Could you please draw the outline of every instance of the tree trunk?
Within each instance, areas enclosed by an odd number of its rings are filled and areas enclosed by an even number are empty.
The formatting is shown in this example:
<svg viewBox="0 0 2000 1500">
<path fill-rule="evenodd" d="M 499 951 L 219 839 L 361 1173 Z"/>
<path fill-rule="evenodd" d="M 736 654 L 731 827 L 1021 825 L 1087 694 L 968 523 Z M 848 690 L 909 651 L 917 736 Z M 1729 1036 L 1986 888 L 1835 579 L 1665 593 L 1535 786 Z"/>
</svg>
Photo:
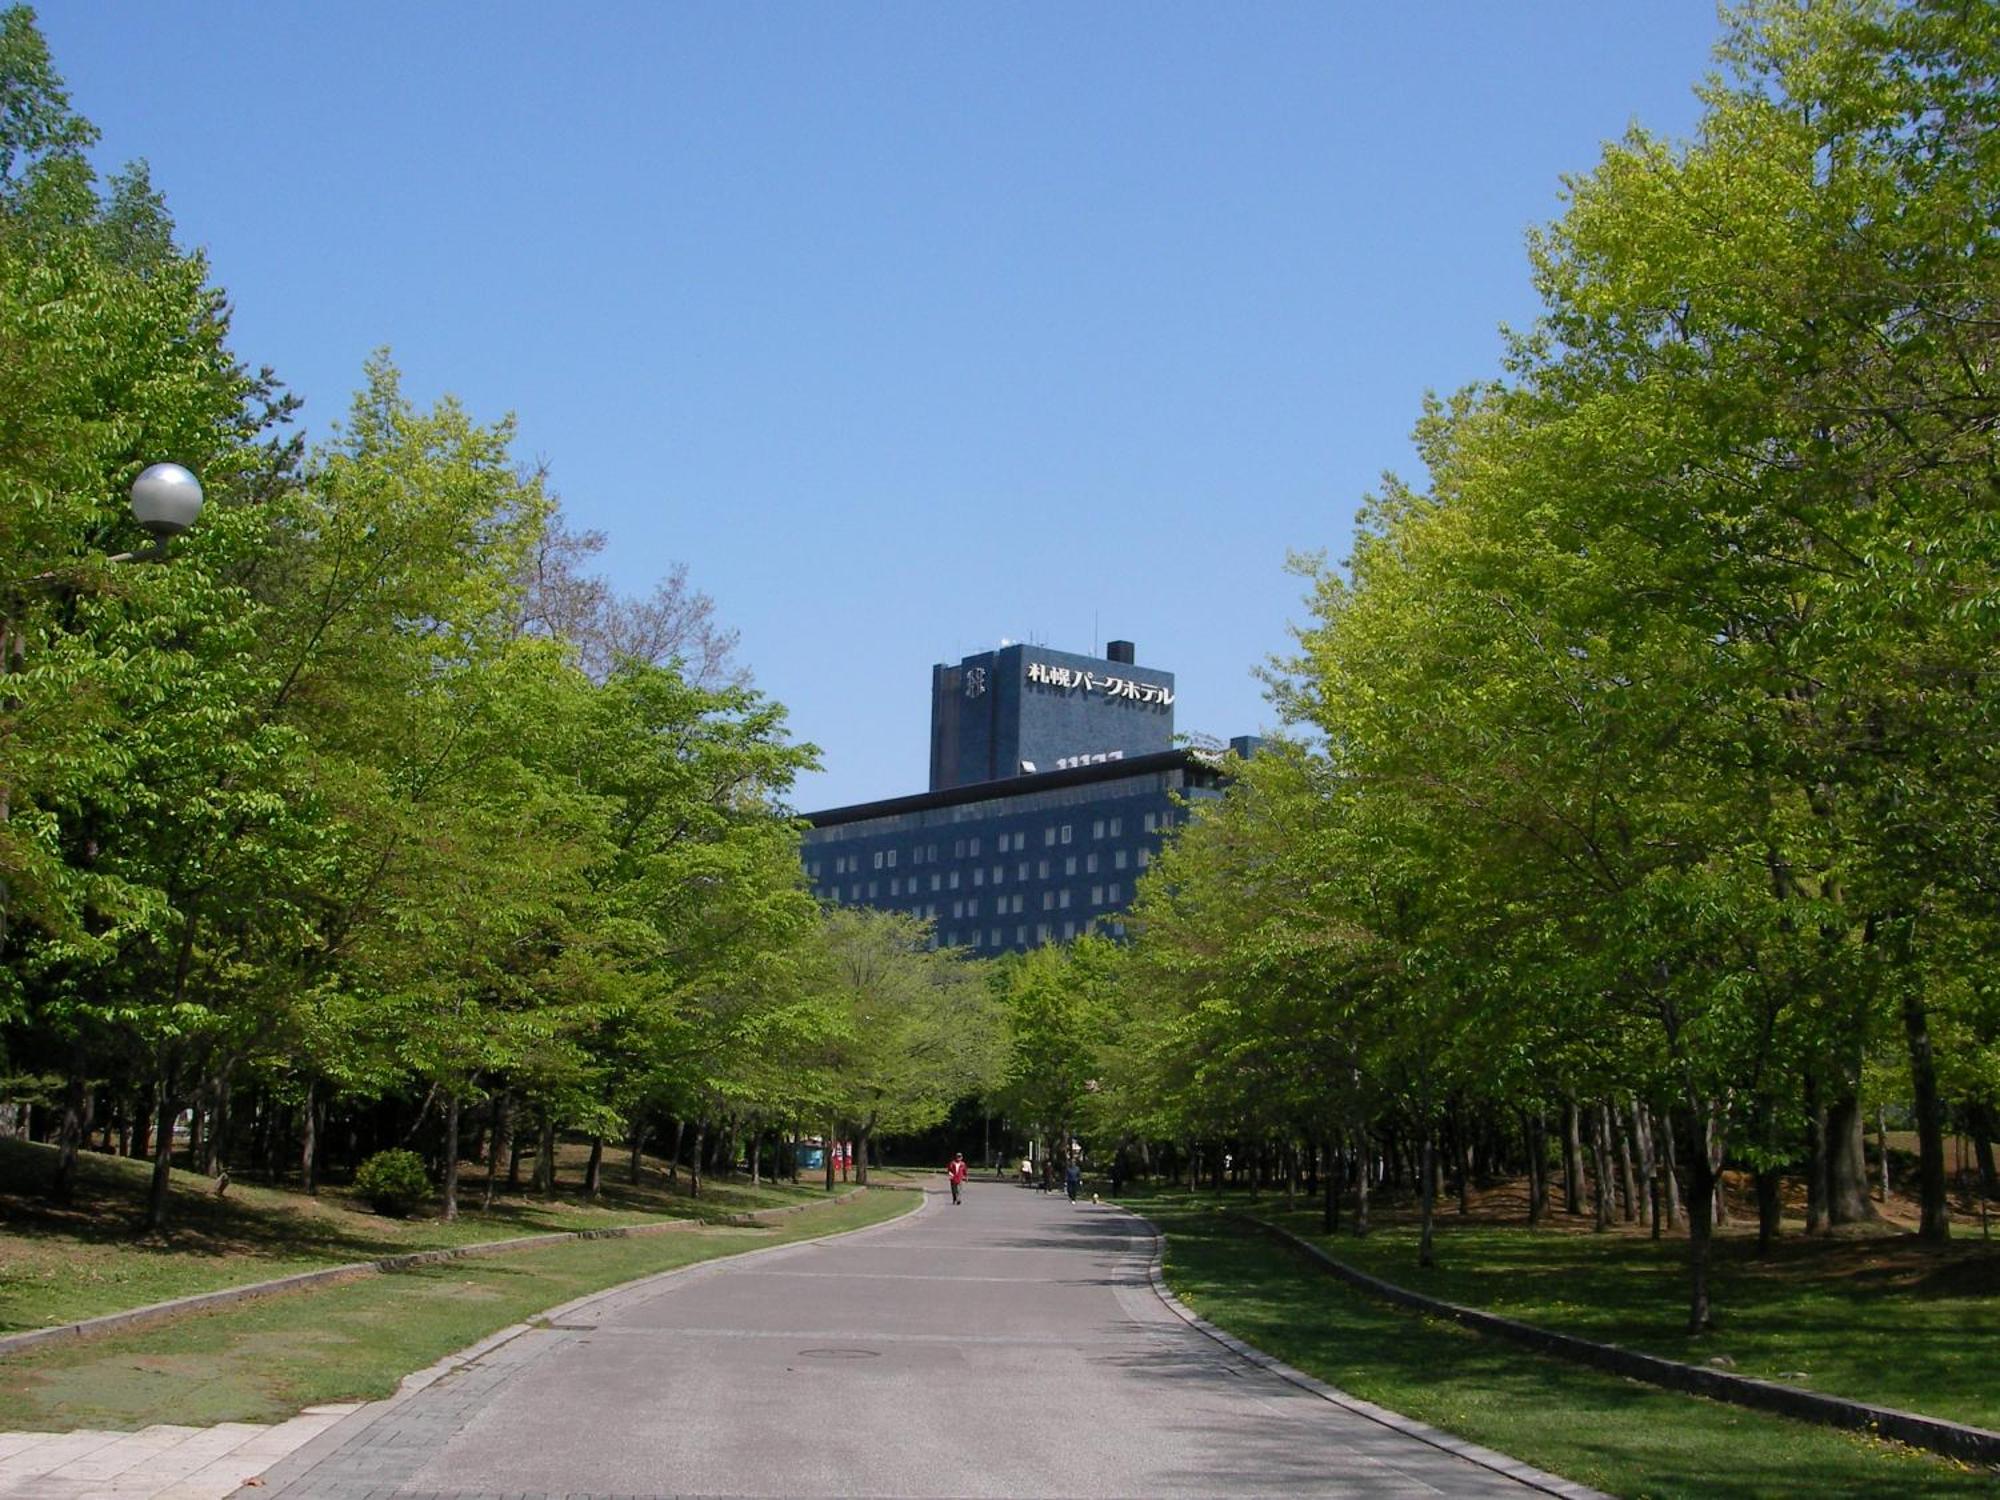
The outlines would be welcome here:
<svg viewBox="0 0 2000 1500">
<path fill-rule="evenodd" d="M 153 1172 L 149 1192 L 147 1225 L 155 1233 L 163 1233 L 166 1227 L 171 1186 L 173 1127 L 179 1109 L 175 1093 L 175 1065 L 170 1059 L 163 1066 L 156 1093 L 157 1107 Z"/>
<path fill-rule="evenodd" d="M 830 1193 L 834 1191 L 836 1185 L 834 1160 L 835 1150 L 834 1142 L 837 1124 L 829 1122 L 825 1135 L 822 1154 L 824 1168 L 825 1190 Z"/>
<path fill-rule="evenodd" d="M 1884 1104 L 1878 1103 L 1876 1118 L 1878 1142 L 1881 1197 L 1885 1210 L 1891 1197 L 1891 1172 L 1886 1127 L 1886 1110 Z"/>
<path fill-rule="evenodd" d="M 1979 1176 L 1981 1196 L 1986 1199 L 2000 1198 L 2000 1178 L 1996 1178 L 1996 1169 L 1994 1148 L 1995 1116 L 1992 1107 L 1982 1102 L 1968 1105 L 1965 1112 L 1968 1131 L 1971 1135 L 1975 1159 Z"/>
<path fill-rule="evenodd" d="M 150 1082 L 142 1092 L 135 1094 L 133 1105 L 133 1125 L 130 1149 L 130 1160 L 150 1160 L 155 1104 L 155 1088 Z"/>
<path fill-rule="evenodd" d="M 307 1085 L 301 1119 L 300 1181 L 306 1196 L 317 1196 L 319 1188 L 318 1112 L 319 1107 L 318 1080 L 316 1076 L 308 1076 Z"/>
<path fill-rule="evenodd" d="M 482 1210 L 490 1210 L 493 1203 L 503 1156 L 516 1160 L 513 1148 L 512 1109 L 511 1096 L 504 1091 L 496 1090 L 492 1098 L 491 1113 L 490 1145 L 487 1156 L 482 1206 Z"/>
<path fill-rule="evenodd" d="M 684 1142 L 686 1123 L 684 1118 L 677 1117 L 675 1121 L 672 1147 L 668 1157 L 667 1177 L 670 1184 L 677 1183 L 682 1150 Z"/>
<path fill-rule="evenodd" d="M 1419 1266 L 1429 1269 L 1435 1265 L 1433 1236 L 1435 1199 L 1437 1187 L 1436 1156 L 1436 1131 L 1434 1127 L 1426 1127 L 1422 1133 L 1419 1167 L 1421 1180 L 1420 1209 Z"/>
<path fill-rule="evenodd" d="M 1605 1110 L 1600 1106 L 1592 1106 L 1588 1111 L 1589 1148 L 1591 1156 L 1593 1232 L 1603 1233 L 1611 1226 L 1613 1188 L 1611 1180 L 1606 1142 Z"/>
<path fill-rule="evenodd" d="M 443 1196 L 442 1217 L 445 1222 L 454 1222 L 458 1216 L 460 1097 L 454 1089 L 447 1093 L 443 1125 Z"/>
<path fill-rule="evenodd" d="M 1653 1118 L 1656 1143 L 1663 1181 L 1664 1203 L 1664 1215 L 1667 1228 L 1679 1228 L 1683 1222 L 1683 1195 L 1669 1107 Z"/>
<path fill-rule="evenodd" d="M 708 1128 L 707 1120 L 697 1122 L 689 1171 L 689 1196 L 699 1198 L 701 1194 L 704 1157 Z"/>
<path fill-rule="evenodd" d="M 1579 1217 L 1583 1211 L 1583 1159 L 1578 1106 L 1573 1099 L 1565 1098 L 1563 1108 L 1563 1128 L 1565 1176 L 1565 1213 Z"/>
<path fill-rule="evenodd" d="M 1911 1068 L 1916 1120 L 1919 1138 L 1920 1240 L 1938 1245 L 1949 1240 L 1950 1226 L 1945 1161 L 1943 1112 L 1938 1090 L 1935 1063 L 1926 1010 L 1921 993 L 1913 982 L 1906 982 L 1902 1010 Z"/>
<path fill-rule="evenodd" d="M 1622 1218 L 1625 1223 L 1635 1223 L 1640 1214 L 1636 1171 L 1634 1165 L 1630 1133 L 1614 1103 L 1608 1097 L 1603 1105 L 1608 1129 L 1615 1144 L 1622 1200 Z"/>
<path fill-rule="evenodd" d="M 48 1192 L 49 1200 L 65 1205 L 73 1199 L 80 1149 L 88 1131 L 92 1109 L 91 1089 L 84 1073 L 86 1062 L 82 1046 L 73 1046 L 65 1089 L 58 1139 L 57 1162 Z"/>
<path fill-rule="evenodd" d="M 1353 1234 L 1357 1237 L 1365 1237 L 1370 1231 L 1369 1212 L 1370 1142 L 1364 1126 L 1354 1132 L 1355 1152 L 1355 1208 Z"/>
<path fill-rule="evenodd" d="M 1688 1185 L 1690 1295 L 1688 1333 L 1697 1335 L 1709 1331 L 1712 1321 L 1709 1292 L 1709 1276 L 1712 1242 L 1712 1209 L 1716 1195 L 1716 1176 L 1710 1153 L 1708 1111 L 1690 1104 L 1681 1133 Z"/>
<path fill-rule="evenodd" d="M 868 1121 L 860 1127 L 854 1144 L 855 1184 L 864 1187 L 868 1185 L 868 1160 L 869 1146 L 875 1123 L 875 1118 L 872 1114 Z"/>
<path fill-rule="evenodd" d="M 586 1173 L 585 1190 L 587 1198 L 594 1202 L 601 1196 L 601 1178 L 604 1140 L 602 1134 L 593 1134 L 590 1139 L 591 1146 Z"/>
<path fill-rule="evenodd" d="M 633 1125 L 628 1173 L 629 1184 L 634 1187 L 640 1186 L 642 1181 L 643 1161 L 643 1149 L 647 1136 L 647 1127 L 642 1118 Z"/>
<path fill-rule="evenodd" d="M 750 1182 L 753 1188 L 759 1186 L 762 1180 L 761 1161 L 762 1129 L 759 1122 L 753 1118 L 747 1126 L 748 1158 Z"/>
<path fill-rule="evenodd" d="M 1808 1077 L 1807 1082 L 1807 1181 L 1806 1232 L 1810 1235 L 1820 1234 L 1828 1225 L 1829 1179 L 1827 1141 L 1828 1113 L 1819 1093 L 1817 1078 Z"/>
<path fill-rule="evenodd" d="M 1827 1207 L 1830 1225 L 1841 1225 L 1873 1220 L 1877 1215 L 1868 1191 L 1864 1136 L 1864 1117 L 1859 1099 L 1851 1093 L 1833 1103 L 1827 1113 L 1828 1188 Z"/>
<path fill-rule="evenodd" d="M 1634 1094 L 1628 1098 L 1628 1111 L 1630 1119 L 1630 1139 L 1636 1151 L 1639 1176 L 1638 1183 L 1640 1210 L 1656 1238 L 1659 1230 L 1659 1200 L 1657 1166 L 1649 1123 L 1645 1108 Z"/>
<path fill-rule="evenodd" d="M 518 1193 L 520 1186 L 520 1165 L 525 1149 L 525 1140 L 519 1128 L 517 1101 L 510 1095 L 507 1102 L 503 1127 L 508 1143 L 507 1149 L 508 1165 L 506 1179 L 506 1186 L 509 1193 Z"/>
<path fill-rule="evenodd" d="M 544 1110 L 540 1122 L 540 1136 L 534 1172 L 534 1188 L 544 1200 L 553 1200 L 556 1195 L 556 1158 L 557 1133 L 553 1112 Z"/>
</svg>

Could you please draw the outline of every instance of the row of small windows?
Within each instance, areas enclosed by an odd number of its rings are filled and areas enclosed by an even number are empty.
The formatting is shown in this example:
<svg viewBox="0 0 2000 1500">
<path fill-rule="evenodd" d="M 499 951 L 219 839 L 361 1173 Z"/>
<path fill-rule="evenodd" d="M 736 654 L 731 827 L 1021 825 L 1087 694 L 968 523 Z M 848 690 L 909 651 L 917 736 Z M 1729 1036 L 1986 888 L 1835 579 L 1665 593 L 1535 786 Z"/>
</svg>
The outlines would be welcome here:
<svg viewBox="0 0 2000 1500">
<path fill-rule="evenodd" d="M 1092 840 L 1122 837 L 1122 817 L 1094 819 L 1091 829 Z M 1027 835 L 1023 831 L 1002 832 L 995 837 L 995 852 L 1003 853 L 1024 851 Z M 1074 824 L 1061 824 L 1043 828 L 1044 847 L 1071 844 Z M 982 838 L 976 836 L 954 840 L 952 858 L 978 858 L 982 853 Z M 872 851 L 871 866 L 874 870 L 897 869 L 900 850 L 888 848 Z M 911 865 L 934 863 L 939 859 L 939 845 L 931 844 L 912 847 L 908 852 Z M 862 854 L 836 856 L 832 872 L 835 876 L 857 873 L 862 869 Z M 1141 822 L 1145 832 L 1152 833 L 1172 826 L 1173 813 L 1146 812 Z M 819 878 L 823 866 L 817 861 L 807 866 L 809 876 Z"/>
</svg>

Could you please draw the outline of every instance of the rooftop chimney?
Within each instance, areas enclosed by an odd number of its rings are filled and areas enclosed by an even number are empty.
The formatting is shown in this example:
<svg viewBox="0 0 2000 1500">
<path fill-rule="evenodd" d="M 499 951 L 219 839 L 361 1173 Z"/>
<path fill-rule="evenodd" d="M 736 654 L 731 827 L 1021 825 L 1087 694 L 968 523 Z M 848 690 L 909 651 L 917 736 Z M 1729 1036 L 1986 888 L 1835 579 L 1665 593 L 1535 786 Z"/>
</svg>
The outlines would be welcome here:
<svg viewBox="0 0 2000 1500">
<path fill-rule="evenodd" d="M 1136 659 L 1134 642 L 1126 640 L 1112 640 L 1107 645 L 1107 659 L 1113 662 L 1129 665 L 1135 664 Z"/>
</svg>

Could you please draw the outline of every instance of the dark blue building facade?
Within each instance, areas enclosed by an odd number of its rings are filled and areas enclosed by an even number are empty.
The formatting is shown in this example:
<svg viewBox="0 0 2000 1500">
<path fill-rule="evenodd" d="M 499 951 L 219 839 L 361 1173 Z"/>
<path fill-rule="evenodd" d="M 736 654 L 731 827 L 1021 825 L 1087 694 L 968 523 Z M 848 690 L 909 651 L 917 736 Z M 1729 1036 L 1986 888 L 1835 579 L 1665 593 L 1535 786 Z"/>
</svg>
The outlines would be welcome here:
<svg viewBox="0 0 2000 1500">
<path fill-rule="evenodd" d="M 1113 641 L 1102 658 L 1013 644 L 934 667 L 930 791 L 808 815 L 802 853 L 809 884 L 822 901 L 900 911 L 931 921 L 937 942 L 989 955 L 1071 940 L 1093 930 L 1120 937 L 1137 878 L 1150 866 L 1166 833 L 1202 799 L 1220 796 L 1226 757 L 1173 746 L 1174 674 L 1137 665 L 1131 642 Z M 1230 747 L 1247 756 L 1256 742 L 1242 738 Z"/>
<path fill-rule="evenodd" d="M 1161 752 L 1172 748 L 1174 731 L 1174 675 L 1136 664 L 1132 642 L 1113 641 L 1103 659 L 1017 643 L 967 657 L 955 666 L 939 664 L 933 668 L 930 788 L 934 791 Z"/>
<path fill-rule="evenodd" d="M 939 943 L 991 954 L 1071 940 L 1092 929 L 1119 937 L 1137 879 L 1157 854 L 1164 834 L 1189 810 L 1174 803 L 1220 796 L 1222 758 L 1204 751 L 1165 751 L 810 814 L 802 854 L 810 886 L 823 901 L 905 912 L 931 921 Z"/>
</svg>

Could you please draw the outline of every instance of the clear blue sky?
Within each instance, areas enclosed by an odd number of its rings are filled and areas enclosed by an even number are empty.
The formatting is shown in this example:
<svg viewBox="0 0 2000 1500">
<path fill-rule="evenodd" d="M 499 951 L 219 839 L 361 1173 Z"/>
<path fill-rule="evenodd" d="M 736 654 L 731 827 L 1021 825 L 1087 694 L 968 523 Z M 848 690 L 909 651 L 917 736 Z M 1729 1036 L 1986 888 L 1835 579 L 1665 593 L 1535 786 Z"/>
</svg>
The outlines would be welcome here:
<svg viewBox="0 0 2000 1500">
<path fill-rule="evenodd" d="M 204 246 L 235 304 L 238 356 L 277 368 L 320 431 L 344 409 L 370 349 L 389 345 L 420 400 L 451 391 L 482 417 L 517 414 L 522 457 L 547 461 L 573 520 L 610 533 L 609 572 L 637 592 L 680 560 L 742 636 L 742 658 L 826 761 L 795 798 L 804 809 L 921 790 L 926 780 L 929 666 L 1013 637 L 1079 651 L 1118 636 L 1179 677 L 1178 727 L 1230 736 L 1271 722 L 1254 670 L 1302 616 L 1287 550 L 1346 552 L 1355 507 L 1383 470 L 1412 468 L 1407 435 L 1423 395 L 1495 372 L 1499 324 L 1533 317 L 1522 234 L 1559 211 L 1561 182 L 1633 122 L 1684 135 L 1719 24 L 1707 0 L 1216 5 L 103 3 L 38 8 L 77 107 L 104 129 L 103 163 L 147 157 L 188 244 Z"/>
</svg>

